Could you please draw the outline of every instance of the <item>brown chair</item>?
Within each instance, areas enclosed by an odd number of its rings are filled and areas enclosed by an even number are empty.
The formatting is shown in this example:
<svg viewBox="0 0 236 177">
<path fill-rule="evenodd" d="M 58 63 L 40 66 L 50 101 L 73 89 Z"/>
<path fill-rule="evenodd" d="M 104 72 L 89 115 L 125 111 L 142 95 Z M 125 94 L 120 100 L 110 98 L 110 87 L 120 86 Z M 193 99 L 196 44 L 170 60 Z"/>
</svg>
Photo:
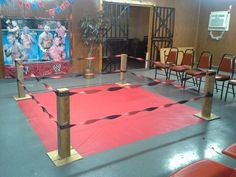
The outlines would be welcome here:
<svg viewBox="0 0 236 177">
<path fill-rule="evenodd" d="M 203 51 L 200 56 L 199 59 L 198 63 L 195 69 L 192 69 L 185 71 L 184 84 L 184 88 L 187 80 L 192 78 L 193 80 L 194 85 L 196 84 L 198 88 L 198 92 L 200 92 L 201 82 L 202 81 L 202 77 L 206 75 L 206 70 L 211 69 L 212 63 L 212 54 L 208 51 Z M 199 82 L 198 80 L 199 78 Z"/>
<path fill-rule="evenodd" d="M 218 68 L 215 80 L 216 87 L 217 93 L 219 89 L 218 88 L 218 82 L 222 82 L 221 87 L 221 100 L 223 96 L 223 94 L 225 81 L 229 81 L 232 77 L 233 79 L 235 64 L 235 56 L 232 54 L 224 54 L 218 67 Z"/>
<path fill-rule="evenodd" d="M 192 49 L 187 49 L 183 54 L 183 59 L 182 57 L 181 65 L 171 66 L 169 69 L 169 74 L 168 79 L 170 79 L 171 73 L 172 71 L 176 72 L 177 79 L 179 80 L 180 79 L 182 85 L 182 81 L 183 77 L 185 71 L 189 69 L 192 69 L 194 61 L 194 50 Z"/>
<path fill-rule="evenodd" d="M 233 93 L 233 96 L 235 99 L 235 95 L 234 86 L 236 86 L 236 78 L 232 78 L 234 79 L 230 79 L 227 85 L 227 87 L 225 96 L 225 100 L 226 102 L 229 88 L 230 84 L 231 85 Z"/>
<path fill-rule="evenodd" d="M 196 162 L 170 175 L 170 177 L 236 177 L 236 170 L 221 163 L 216 162 L 211 160 L 202 160 L 197 162 Z"/>
<path fill-rule="evenodd" d="M 154 62 L 155 66 L 155 80 L 157 76 L 157 69 L 163 69 L 165 73 L 166 77 L 166 81 L 168 78 L 168 76 L 169 68 L 174 65 L 177 65 L 178 55 L 178 48 L 171 48 L 168 54 L 169 55 L 165 55 L 165 63 L 161 63 L 160 61 Z"/>
<path fill-rule="evenodd" d="M 232 145 L 231 145 L 222 151 L 223 153 L 224 154 L 232 158 L 236 159 L 236 143 Z"/>
</svg>

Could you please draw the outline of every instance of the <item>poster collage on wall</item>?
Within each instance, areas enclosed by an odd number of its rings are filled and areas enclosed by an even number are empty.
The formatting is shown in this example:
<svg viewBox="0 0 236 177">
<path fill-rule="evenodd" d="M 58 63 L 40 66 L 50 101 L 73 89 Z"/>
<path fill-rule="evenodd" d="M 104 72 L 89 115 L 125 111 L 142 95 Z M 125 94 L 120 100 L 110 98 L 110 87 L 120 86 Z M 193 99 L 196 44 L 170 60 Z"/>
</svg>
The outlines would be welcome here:
<svg viewBox="0 0 236 177">
<path fill-rule="evenodd" d="M 38 62 L 61 61 L 69 60 L 69 51 L 70 43 L 69 45 L 68 25 L 67 21 L 50 20 L 38 19 L 1 19 L 2 35 L 2 41 L 4 60 L 4 65 L 13 65 L 14 59 L 18 58 L 30 63 Z"/>
</svg>

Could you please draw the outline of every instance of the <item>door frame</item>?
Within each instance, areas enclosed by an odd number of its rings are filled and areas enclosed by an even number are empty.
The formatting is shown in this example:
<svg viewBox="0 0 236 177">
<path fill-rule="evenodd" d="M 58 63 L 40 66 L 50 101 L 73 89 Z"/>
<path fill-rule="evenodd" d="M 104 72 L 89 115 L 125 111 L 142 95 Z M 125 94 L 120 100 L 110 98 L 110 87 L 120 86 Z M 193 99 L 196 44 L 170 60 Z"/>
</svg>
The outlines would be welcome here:
<svg viewBox="0 0 236 177">
<path fill-rule="evenodd" d="M 130 4 L 128 5 L 133 6 L 144 7 L 149 8 L 149 18 L 148 35 L 148 44 L 147 48 L 148 58 L 145 58 L 148 60 L 148 64 L 147 65 L 149 69 L 150 61 L 150 56 L 152 41 L 152 37 L 153 19 L 153 11 L 156 4 L 152 3 L 144 3 L 136 1 L 128 0 L 125 2 L 121 0 L 100 0 L 100 6 L 99 10 L 103 10 L 103 2 L 121 3 L 126 4 Z M 102 52 L 103 46 L 104 45 L 100 44 L 99 49 L 99 72 L 103 71 L 102 70 L 102 66 L 103 62 L 102 58 L 103 54 Z"/>
</svg>

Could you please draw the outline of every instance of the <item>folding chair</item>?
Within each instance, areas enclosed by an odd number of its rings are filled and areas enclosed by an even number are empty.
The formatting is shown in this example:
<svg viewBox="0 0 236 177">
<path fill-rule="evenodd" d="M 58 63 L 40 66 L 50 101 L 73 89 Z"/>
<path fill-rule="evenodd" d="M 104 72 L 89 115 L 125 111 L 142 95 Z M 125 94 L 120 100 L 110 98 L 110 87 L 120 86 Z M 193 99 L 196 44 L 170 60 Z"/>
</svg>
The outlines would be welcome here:
<svg viewBox="0 0 236 177">
<path fill-rule="evenodd" d="M 226 102 L 229 88 L 230 84 L 231 85 L 233 93 L 233 96 L 235 99 L 235 95 L 234 86 L 236 86 L 236 78 L 232 78 L 234 79 L 230 79 L 227 85 L 227 87 L 225 96 L 225 100 Z"/>
<path fill-rule="evenodd" d="M 222 100 L 224 88 L 225 81 L 229 81 L 232 77 L 233 79 L 235 64 L 235 56 L 232 54 L 224 54 L 218 67 L 216 76 L 215 81 L 217 93 L 219 89 L 218 88 L 218 82 L 222 82 L 221 89 L 221 100 Z"/>
<path fill-rule="evenodd" d="M 181 84 L 182 86 L 182 81 L 184 74 L 185 71 L 189 69 L 192 69 L 194 61 L 194 50 L 192 49 L 187 49 L 183 54 L 183 59 L 182 57 L 181 65 L 173 66 L 172 65 L 169 69 L 169 71 L 168 75 L 169 73 L 168 79 L 170 79 L 171 73 L 172 71 L 176 72 L 177 80 L 179 80 L 180 78 Z"/>
<path fill-rule="evenodd" d="M 185 74 L 184 79 L 185 77 L 184 83 L 184 87 L 186 86 L 186 82 L 187 80 L 192 78 L 193 79 L 193 83 L 194 85 L 196 84 L 198 88 L 198 92 L 200 92 L 200 90 L 202 78 L 203 77 L 206 75 L 206 70 L 207 70 L 211 69 L 212 63 L 212 57 L 213 55 L 208 51 L 203 51 L 200 56 L 197 65 L 198 66 L 194 69 L 192 69 L 185 71 Z M 199 82 L 198 80 L 199 78 Z"/>
<path fill-rule="evenodd" d="M 157 76 L 157 69 L 163 69 L 165 73 L 166 77 L 166 81 L 168 78 L 168 76 L 169 68 L 174 65 L 177 65 L 178 55 L 178 48 L 171 48 L 168 54 L 168 55 L 165 56 L 165 63 L 161 63 L 160 61 L 154 62 L 155 66 L 155 80 Z"/>
</svg>

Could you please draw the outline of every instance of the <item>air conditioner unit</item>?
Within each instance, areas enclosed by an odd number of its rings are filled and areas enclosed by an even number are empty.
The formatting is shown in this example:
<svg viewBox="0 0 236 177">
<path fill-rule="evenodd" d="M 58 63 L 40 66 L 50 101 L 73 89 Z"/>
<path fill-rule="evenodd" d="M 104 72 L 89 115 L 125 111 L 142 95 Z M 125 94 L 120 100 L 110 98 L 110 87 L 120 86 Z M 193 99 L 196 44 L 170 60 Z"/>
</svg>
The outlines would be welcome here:
<svg viewBox="0 0 236 177">
<path fill-rule="evenodd" d="M 230 18 L 230 14 L 229 11 L 215 11 L 210 13 L 208 29 L 210 31 L 228 31 L 229 29 Z"/>
</svg>

